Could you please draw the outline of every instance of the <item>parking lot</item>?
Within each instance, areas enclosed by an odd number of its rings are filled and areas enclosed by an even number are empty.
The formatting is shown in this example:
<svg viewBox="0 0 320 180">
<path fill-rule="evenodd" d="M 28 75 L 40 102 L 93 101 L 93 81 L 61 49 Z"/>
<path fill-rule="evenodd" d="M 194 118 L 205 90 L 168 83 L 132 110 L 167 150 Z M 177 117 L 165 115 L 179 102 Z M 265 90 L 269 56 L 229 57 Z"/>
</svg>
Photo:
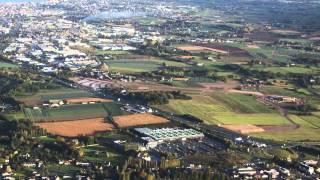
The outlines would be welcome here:
<svg viewBox="0 0 320 180">
<path fill-rule="evenodd" d="M 184 141 L 180 140 L 163 143 L 154 148 L 154 151 L 161 153 L 161 152 L 168 153 L 176 154 L 181 157 L 183 156 L 192 155 L 196 153 L 204 154 L 202 153 L 208 154 L 216 152 L 214 151 L 222 150 L 226 148 L 226 145 L 215 140 L 207 137 L 205 137 L 200 140 L 198 139 L 189 139 Z"/>
</svg>

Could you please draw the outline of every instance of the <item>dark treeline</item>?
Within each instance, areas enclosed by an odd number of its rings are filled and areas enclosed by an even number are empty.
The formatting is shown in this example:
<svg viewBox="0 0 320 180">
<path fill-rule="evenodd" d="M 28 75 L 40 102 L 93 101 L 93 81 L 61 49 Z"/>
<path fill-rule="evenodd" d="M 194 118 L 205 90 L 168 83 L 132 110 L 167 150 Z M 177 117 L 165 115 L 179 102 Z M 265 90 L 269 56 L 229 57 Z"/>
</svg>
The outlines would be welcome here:
<svg viewBox="0 0 320 180">
<path fill-rule="evenodd" d="M 227 179 L 227 176 L 222 172 L 210 167 L 206 168 L 197 169 L 181 168 L 175 168 L 181 165 L 181 160 L 177 159 L 167 159 L 163 158 L 158 162 L 154 161 L 150 162 L 139 159 L 137 159 L 130 157 L 125 162 L 119 174 L 119 179 L 125 180 L 134 179 L 143 179 L 147 180 L 162 179 L 188 179 L 192 180 L 221 179 L 219 180 Z"/>
<path fill-rule="evenodd" d="M 42 76 L 25 71 L 16 69 L 15 70 L 9 69 L 1 69 L 0 74 L 0 84 L 1 84 L 0 88 L 1 96 L 5 96 L 5 95 L 13 97 L 19 94 L 28 93 L 35 93 L 39 91 L 41 89 L 54 89 L 58 87 L 58 85 L 53 82 L 53 80 Z"/>
<path fill-rule="evenodd" d="M 149 105 L 158 105 L 170 103 L 169 102 L 170 99 L 183 99 L 187 100 L 191 99 L 191 97 L 185 94 L 184 94 L 180 91 L 161 91 L 141 92 L 130 92 L 122 93 L 122 89 L 114 89 L 106 88 L 102 91 L 105 91 L 105 93 L 110 94 L 110 92 L 113 96 L 124 99 L 128 101 L 132 101 L 141 103 Z"/>
</svg>

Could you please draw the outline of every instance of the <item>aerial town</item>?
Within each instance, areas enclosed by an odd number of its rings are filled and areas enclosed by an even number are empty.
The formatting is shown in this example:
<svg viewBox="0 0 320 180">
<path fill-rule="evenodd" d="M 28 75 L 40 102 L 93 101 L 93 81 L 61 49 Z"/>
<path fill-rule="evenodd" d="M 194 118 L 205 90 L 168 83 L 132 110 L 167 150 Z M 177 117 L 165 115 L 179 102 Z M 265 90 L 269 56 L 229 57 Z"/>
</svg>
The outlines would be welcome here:
<svg viewBox="0 0 320 180">
<path fill-rule="evenodd" d="M 143 179 L 147 180 L 160 179 L 320 179 L 320 20 L 320 3 L 316 1 L 292 0 L 249 0 L 212 1 L 208 0 L 167 0 L 161 1 L 133 0 L 46 0 L 0 1 L 0 179 L 40 179 L 44 180 L 59 179 Z"/>
</svg>

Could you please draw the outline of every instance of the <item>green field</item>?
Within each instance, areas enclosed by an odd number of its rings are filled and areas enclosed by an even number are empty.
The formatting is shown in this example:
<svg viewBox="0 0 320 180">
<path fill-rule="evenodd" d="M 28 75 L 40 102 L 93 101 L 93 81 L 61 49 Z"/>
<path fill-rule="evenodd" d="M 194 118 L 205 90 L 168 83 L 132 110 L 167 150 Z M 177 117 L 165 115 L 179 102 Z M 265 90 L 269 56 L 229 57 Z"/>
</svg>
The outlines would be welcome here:
<svg viewBox="0 0 320 180">
<path fill-rule="evenodd" d="M 146 25 L 151 25 L 149 24 L 158 25 L 163 24 L 167 21 L 164 19 L 162 19 L 158 17 L 139 17 L 136 19 L 139 24 L 143 26 Z"/>
<path fill-rule="evenodd" d="M 80 172 L 80 168 L 74 166 L 66 165 L 61 165 L 53 164 L 55 165 L 51 164 L 53 165 L 48 165 L 47 168 L 50 175 L 60 175 L 60 176 L 68 174 L 75 174 Z"/>
<path fill-rule="evenodd" d="M 298 97 L 302 98 L 305 97 L 305 93 L 300 91 L 300 93 L 298 90 L 298 92 L 293 89 L 292 90 L 287 88 L 276 86 L 265 86 L 259 90 L 261 90 L 261 92 L 268 94 L 280 95 L 287 96 Z"/>
<path fill-rule="evenodd" d="M 309 122 L 307 121 L 310 121 L 309 117 L 307 118 L 303 116 L 304 117 L 300 117 L 294 115 L 290 116 L 293 121 L 301 126 L 298 129 L 286 131 L 276 132 L 269 133 L 269 132 L 253 134 L 250 135 L 254 136 L 267 139 L 286 141 L 320 141 L 320 129 Z M 314 121 L 314 120 L 315 119 L 311 120 Z"/>
<path fill-rule="evenodd" d="M 26 108 L 24 109 L 25 115 L 27 118 L 31 120 L 36 122 L 39 121 L 55 121 L 74 120 L 92 118 L 96 118 L 105 117 L 109 115 L 109 114 L 116 115 L 121 115 L 122 113 L 118 104 L 112 103 L 96 103 L 98 104 L 74 105 L 64 105 L 58 108 L 42 108 L 38 109 Z"/>
<path fill-rule="evenodd" d="M 255 96 L 252 96 L 240 94 L 230 93 L 226 94 L 220 93 L 216 93 L 211 95 L 213 96 L 213 97 L 221 102 L 234 111 L 242 113 L 275 113 L 275 111 L 269 107 L 261 103 L 256 100 Z"/>
<path fill-rule="evenodd" d="M 216 116 L 215 119 L 216 119 L 224 124 L 232 124 L 239 125 L 244 124 L 263 125 L 286 125 L 290 124 L 286 119 L 278 114 L 274 113 L 264 114 L 266 113 L 247 114 L 240 114 L 234 113 L 236 114 L 224 115 Z"/>
<path fill-rule="evenodd" d="M 62 87 L 61 88 L 49 90 L 41 90 L 35 94 L 22 94 L 16 97 L 17 101 L 28 102 L 34 103 L 31 102 L 38 103 L 42 104 L 43 101 L 45 101 L 57 99 L 76 98 L 85 97 L 92 97 L 93 95 L 85 91 L 74 89 Z"/>
<path fill-rule="evenodd" d="M 117 51 L 107 50 L 98 50 L 94 53 L 96 53 L 96 55 L 127 55 L 131 53 L 129 51 L 115 50 Z"/>
<path fill-rule="evenodd" d="M 166 64 L 168 66 L 172 66 L 183 67 L 187 66 L 186 64 L 172 61 L 160 60 L 155 60 L 151 59 L 153 60 L 109 60 L 103 61 L 108 65 L 109 65 L 111 70 L 113 71 L 126 72 L 132 73 L 143 72 L 154 71 L 163 66 L 163 64 Z"/>
<path fill-rule="evenodd" d="M 239 95 L 225 95 L 226 97 L 230 96 L 231 98 L 227 103 L 218 101 L 208 96 L 196 96 L 191 100 L 174 100 L 167 104 L 158 108 L 180 114 L 190 114 L 203 120 L 209 124 L 244 124 L 267 125 L 285 125 L 290 123 L 286 119 L 282 117 L 272 110 L 259 104 L 254 100 L 250 100 L 247 102 L 240 102 L 245 98 Z M 246 107 L 241 107 L 241 111 L 245 111 L 247 113 L 239 112 L 239 106 L 247 103 Z M 236 112 L 234 108 L 238 108 Z M 251 101 L 251 106 L 250 107 L 250 102 Z M 253 97 L 248 96 L 249 98 Z"/>
<path fill-rule="evenodd" d="M 320 118 L 316 116 L 301 116 L 302 119 L 309 123 L 312 127 L 319 128 L 320 131 Z"/>
<path fill-rule="evenodd" d="M 312 74 L 320 71 L 318 70 L 320 69 L 309 67 L 298 66 L 288 67 L 278 66 L 270 67 L 266 67 L 258 66 L 260 67 L 255 67 L 251 69 L 265 71 L 276 73 L 279 73 L 284 74 L 291 73 L 302 74 L 300 73 L 308 74 Z"/>
<path fill-rule="evenodd" d="M 9 63 L 1 61 L 0 62 L 0 68 L 18 68 L 18 66 L 14 64 Z"/>
</svg>

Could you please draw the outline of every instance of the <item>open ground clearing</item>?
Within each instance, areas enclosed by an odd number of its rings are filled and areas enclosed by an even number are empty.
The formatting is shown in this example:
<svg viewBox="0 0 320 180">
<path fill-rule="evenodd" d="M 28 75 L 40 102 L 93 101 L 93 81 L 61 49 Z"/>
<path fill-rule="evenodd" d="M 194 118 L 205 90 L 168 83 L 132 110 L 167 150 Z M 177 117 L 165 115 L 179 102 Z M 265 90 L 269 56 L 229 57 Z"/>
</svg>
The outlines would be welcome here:
<svg viewBox="0 0 320 180">
<path fill-rule="evenodd" d="M 72 121 L 53 122 L 45 123 L 37 123 L 36 125 L 44 129 L 48 132 L 52 134 L 69 137 L 74 137 L 82 135 L 91 135 L 97 132 L 106 131 L 110 131 L 114 128 L 112 124 L 106 123 L 105 122 L 104 118 L 97 118 L 93 119 L 89 119 Z"/>
<path fill-rule="evenodd" d="M 248 43 L 247 48 L 252 49 L 260 49 L 260 46 L 253 44 L 249 44 Z"/>
<path fill-rule="evenodd" d="M 178 44 L 177 49 L 191 52 L 192 53 L 206 52 L 213 53 L 219 53 L 223 55 L 223 60 L 234 63 L 237 62 L 242 62 L 240 63 L 247 62 L 250 58 L 250 53 L 248 53 L 248 51 L 243 48 L 241 48 L 227 44 L 221 44 L 217 43 L 219 44 L 196 44 L 192 45 L 188 44 L 184 45 L 179 45 Z M 211 55 L 215 55 L 217 54 L 213 54 Z"/>
<path fill-rule="evenodd" d="M 113 121 L 118 127 L 123 128 L 135 126 L 147 125 L 154 124 L 162 124 L 170 122 L 167 119 L 157 116 L 150 114 L 144 113 L 146 114 L 136 114 L 120 116 L 117 116 L 113 118 Z"/>
<path fill-rule="evenodd" d="M 276 29 L 269 31 L 276 34 L 285 35 L 293 35 L 302 34 L 300 32 L 293 30 L 286 29 L 288 30 L 284 29 Z"/>
<path fill-rule="evenodd" d="M 157 83 L 149 81 L 143 81 L 145 82 L 140 81 L 126 82 L 112 80 L 95 80 L 90 78 L 77 77 L 69 79 L 83 86 L 94 88 L 99 87 L 103 87 L 107 86 L 111 88 L 124 88 L 131 92 L 135 92 L 140 91 L 138 92 L 157 91 L 179 91 L 190 94 L 195 94 L 211 92 L 213 90 L 221 89 L 226 91 L 235 88 L 240 84 L 236 81 L 218 82 L 212 82 L 204 83 L 204 81 L 208 79 L 190 78 L 187 82 L 183 81 L 174 81 L 173 85 L 178 83 L 178 86 L 173 86 L 162 84 Z"/>
<path fill-rule="evenodd" d="M 157 59 L 120 59 L 118 60 L 108 60 L 104 61 L 106 64 L 110 66 L 111 71 L 118 71 L 124 73 L 128 73 L 145 72 L 154 71 L 158 69 L 164 65 L 164 64 L 168 66 L 185 67 L 189 65 L 187 65 L 179 62 L 169 61 Z"/>
<path fill-rule="evenodd" d="M 206 123 L 211 124 L 245 125 L 249 124 L 256 125 L 289 125 L 290 123 L 283 117 L 273 110 L 261 103 L 256 101 L 254 97 L 245 95 L 232 94 L 228 94 L 224 95 L 219 93 L 220 98 L 215 98 L 216 96 L 212 97 L 208 96 L 194 96 L 192 100 L 172 100 L 168 105 L 157 106 L 158 108 L 180 114 L 190 114 L 205 121 Z"/>
<path fill-rule="evenodd" d="M 77 98 L 82 97 L 92 97 L 92 95 L 87 92 L 80 90 L 68 88 L 59 88 L 61 89 L 47 90 L 42 90 L 35 94 L 26 94 L 22 96 L 18 96 L 16 99 L 24 104 L 24 105 L 29 106 L 33 106 L 40 105 L 45 101 L 57 99 Z"/>
<path fill-rule="evenodd" d="M 187 51 L 211 51 L 219 53 L 226 54 L 229 52 L 227 51 L 220 50 L 218 49 L 205 47 L 203 46 L 190 45 L 188 46 L 180 46 L 176 49 Z"/>
<path fill-rule="evenodd" d="M 300 127 L 299 128 L 288 131 L 268 132 L 258 133 L 254 133 L 250 135 L 258 137 L 262 138 L 276 140 L 287 141 L 320 141 L 320 129 L 307 121 L 304 119 L 302 119 L 306 117 L 301 117 L 293 115 L 289 117 L 296 123 L 300 125 Z"/>
</svg>

